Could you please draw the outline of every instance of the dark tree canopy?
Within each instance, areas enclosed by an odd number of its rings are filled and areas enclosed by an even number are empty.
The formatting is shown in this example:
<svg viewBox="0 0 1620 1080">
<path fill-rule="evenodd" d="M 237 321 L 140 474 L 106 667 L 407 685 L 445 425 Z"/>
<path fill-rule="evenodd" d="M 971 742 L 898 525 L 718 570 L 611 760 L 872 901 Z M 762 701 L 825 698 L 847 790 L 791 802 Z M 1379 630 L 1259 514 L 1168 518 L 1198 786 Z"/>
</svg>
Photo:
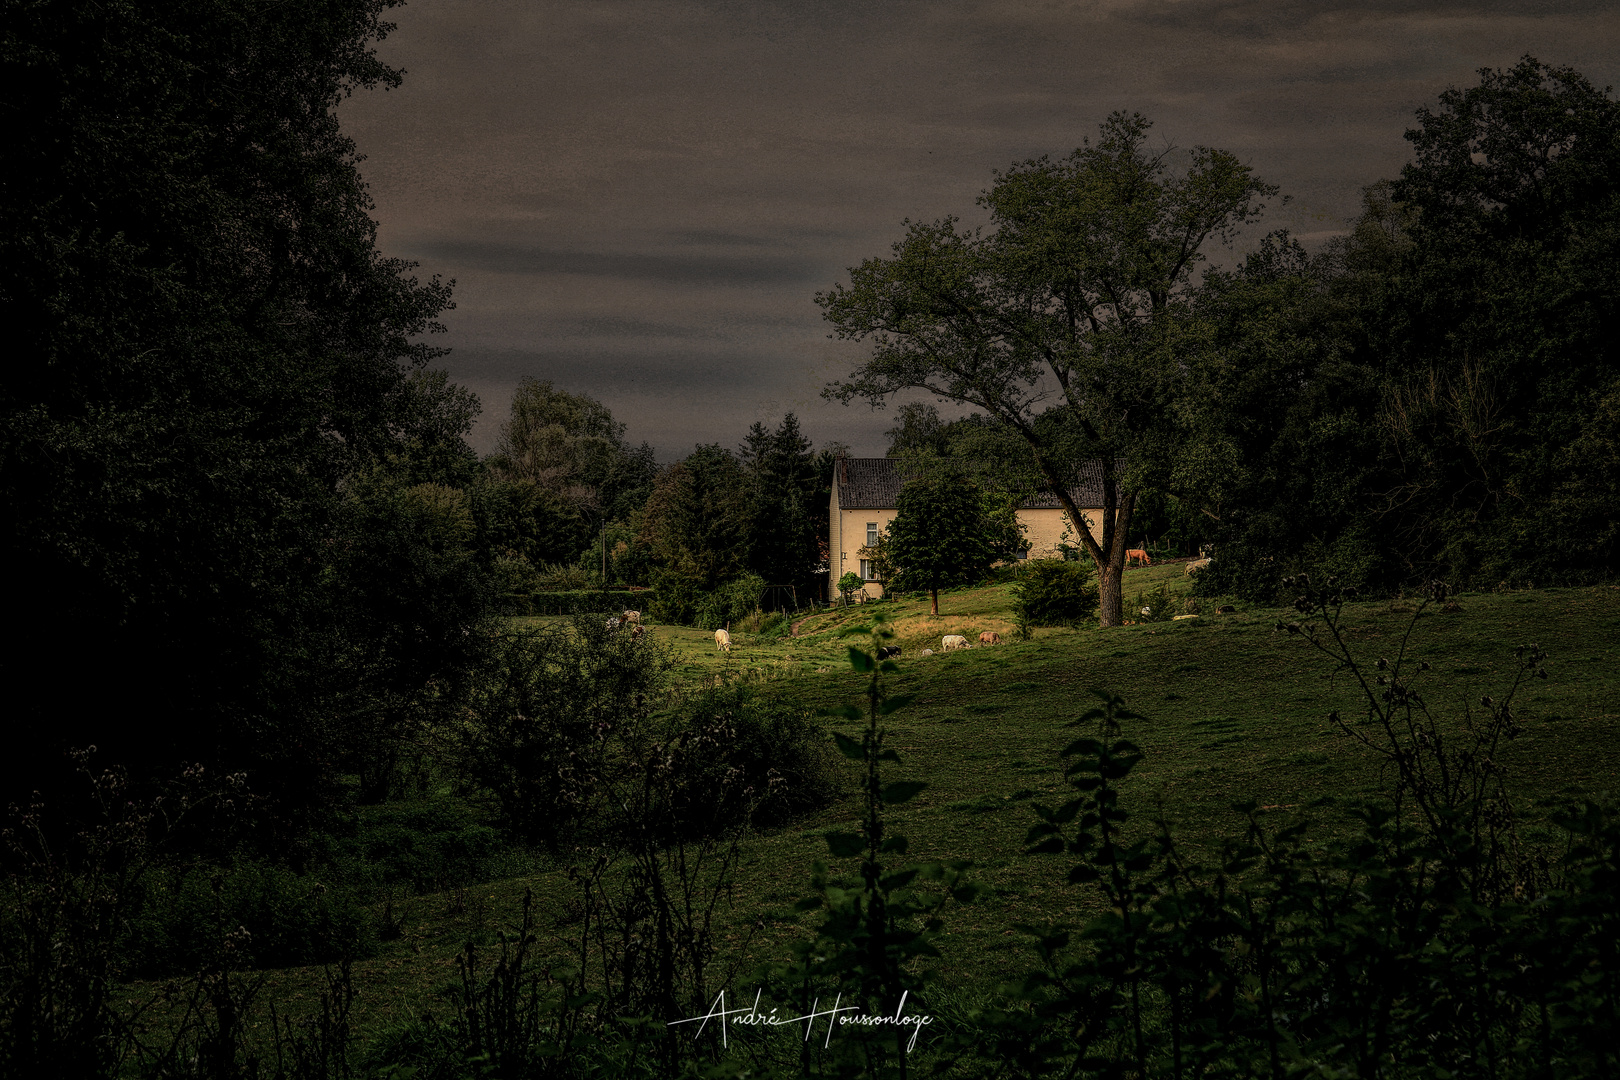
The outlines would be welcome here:
<svg viewBox="0 0 1620 1080">
<path fill-rule="evenodd" d="M 1509 70 L 1482 70 L 1477 86 L 1448 90 L 1407 135 L 1416 155 L 1397 180 L 1372 184 L 1350 232 L 1312 257 L 1284 237 L 1267 241 L 1233 272 L 1210 274 L 1194 298 L 1199 344 L 1186 352 L 1199 385 L 1194 452 L 1181 455 L 1179 489 L 1210 522 L 1220 553 L 1200 586 L 1268 600 L 1285 572 L 1325 570 L 1345 582 L 1389 591 L 1440 576 L 1459 586 L 1592 581 L 1612 574 L 1620 556 L 1620 464 L 1613 428 L 1620 388 L 1615 351 L 1620 331 L 1620 105 L 1577 73 L 1527 58 Z"/>
<path fill-rule="evenodd" d="M 803 435 L 796 415 L 787 413 L 772 432 L 757 422 L 749 429 L 739 457 L 751 480 L 753 500 L 749 566 L 770 585 L 789 586 L 800 598 L 814 598 L 819 591 L 817 577 L 826 530 L 828 502 L 822 491 L 821 473 L 811 441 Z"/>
<path fill-rule="evenodd" d="M 12 762 L 51 758 L 61 742 L 93 742 L 159 759 L 281 760 L 286 776 L 322 774 L 328 753 L 309 699 L 326 682 L 318 644 L 332 627 L 321 578 L 342 532 L 341 483 L 378 462 L 412 456 L 453 470 L 470 412 L 451 387 L 409 374 L 435 355 L 421 340 L 449 304 L 449 286 L 377 253 L 370 201 L 334 109 L 354 88 L 397 85 L 399 74 L 376 61 L 371 48 L 387 31 L 381 0 L 298 0 L 274 5 L 227 0 L 114 0 L 96 5 L 38 0 L 7 5 L 0 50 L 7 91 L 7 149 L 0 161 L 0 299 L 10 351 L 0 402 L 0 496 L 7 507 L 3 549 L 14 583 L 12 611 L 26 612 L 33 631 L 6 659 L 7 678 L 44 711 L 14 718 L 38 739 Z"/>
</svg>

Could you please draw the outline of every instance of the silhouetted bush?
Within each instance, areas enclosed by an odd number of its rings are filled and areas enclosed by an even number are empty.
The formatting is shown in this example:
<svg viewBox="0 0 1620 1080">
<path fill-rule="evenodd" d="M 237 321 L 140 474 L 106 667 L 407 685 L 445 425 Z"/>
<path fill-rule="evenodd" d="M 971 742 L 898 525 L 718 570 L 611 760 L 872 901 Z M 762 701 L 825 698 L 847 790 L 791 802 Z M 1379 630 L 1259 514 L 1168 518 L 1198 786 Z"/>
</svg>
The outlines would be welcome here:
<svg viewBox="0 0 1620 1080">
<path fill-rule="evenodd" d="M 714 833 L 739 820 L 750 819 L 757 824 L 778 824 L 804 812 L 827 805 L 840 791 L 840 778 L 824 732 L 805 708 L 765 695 L 749 685 L 734 683 L 705 691 L 683 703 L 671 717 L 663 735 L 666 743 L 684 741 L 690 744 L 678 758 L 682 767 L 670 778 L 666 822 L 690 836 Z"/>
</svg>

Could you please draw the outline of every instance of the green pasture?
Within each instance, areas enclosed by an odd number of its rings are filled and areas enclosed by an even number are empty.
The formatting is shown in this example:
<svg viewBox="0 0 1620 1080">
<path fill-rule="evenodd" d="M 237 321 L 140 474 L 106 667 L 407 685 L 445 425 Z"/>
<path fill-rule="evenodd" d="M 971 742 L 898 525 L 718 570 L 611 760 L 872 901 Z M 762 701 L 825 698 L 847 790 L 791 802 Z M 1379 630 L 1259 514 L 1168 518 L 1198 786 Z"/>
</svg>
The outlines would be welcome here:
<svg viewBox="0 0 1620 1080">
<path fill-rule="evenodd" d="M 1060 749 L 1076 734 L 1068 723 L 1095 703 L 1094 688 L 1109 688 L 1146 717 L 1127 732 L 1148 754 L 1124 789 L 1139 819 L 1162 813 L 1190 843 L 1207 844 L 1241 826 L 1233 804 L 1252 801 L 1276 814 L 1310 813 L 1324 831 L 1335 828 L 1337 807 L 1380 788 L 1380 763 L 1330 726 L 1329 711 L 1355 712 L 1360 691 L 1302 639 L 1274 629 L 1282 610 L 1243 610 L 1188 619 L 1112 629 L 1041 629 L 1027 642 L 1012 639 L 1007 584 L 943 594 L 937 619 L 922 602 L 889 602 L 827 612 L 804 621 L 795 637 L 766 638 L 735 632 L 731 653 L 717 651 L 712 633 L 657 626 L 684 683 L 746 677 L 819 709 L 857 701 L 866 684 L 849 670 L 843 630 L 884 612 L 904 649 L 887 689 L 916 699 L 889 718 L 890 742 L 903 759 L 888 778 L 925 780 L 929 788 L 890 815 L 890 827 L 910 839 L 908 860 L 969 859 L 986 890 L 979 903 L 949 911 L 940 970 L 944 985 L 988 987 L 1024 965 L 1025 940 L 1014 924 L 1075 921 L 1091 906 L 1087 891 L 1063 884 L 1067 861 L 1020 855 L 1032 802 L 1061 798 Z M 1430 606 L 1414 623 L 1410 601 L 1367 602 L 1346 608 L 1350 637 L 1366 662 L 1400 651 L 1433 667 L 1417 684 L 1442 715 L 1459 717 L 1485 693 L 1502 696 L 1512 676 L 1514 646 L 1535 641 L 1550 652 L 1548 680 L 1527 683 L 1515 701 L 1524 733 L 1505 750 L 1514 797 L 1528 820 L 1522 834 L 1531 843 L 1549 841 L 1546 812 L 1561 801 L 1614 788 L 1620 778 L 1620 589 L 1605 587 L 1461 595 L 1449 613 Z M 469 936 L 487 939 L 512 920 L 524 891 L 533 888 L 555 950 L 564 951 L 578 915 L 564 868 L 396 902 L 404 933 L 357 967 L 357 1022 L 369 1031 L 440 1007 L 439 989 L 456 979 L 455 954 Z M 823 832 L 854 827 L 858 809 L 852 790 L 843 800 L 787 828 L 747 839 L 725 939 L 740 964 L 779 958 L 783 939 L 800 931 L 791 906 L 806 890 L 812 861 L 827 858 Z M 315 991 L 311 972 L 270 972 L 266 992 L 309 1006 Z M 945 655 L 919 656 L 948 632 L 976 637 L 983 628 L 999 631 L 1005 643 Z M 1129 571 L 1125 596 L 1166 583 L 1184 590 L 1180 564 Z M 826 721 L 855 733 L 854 721 Z"/>
</svg>

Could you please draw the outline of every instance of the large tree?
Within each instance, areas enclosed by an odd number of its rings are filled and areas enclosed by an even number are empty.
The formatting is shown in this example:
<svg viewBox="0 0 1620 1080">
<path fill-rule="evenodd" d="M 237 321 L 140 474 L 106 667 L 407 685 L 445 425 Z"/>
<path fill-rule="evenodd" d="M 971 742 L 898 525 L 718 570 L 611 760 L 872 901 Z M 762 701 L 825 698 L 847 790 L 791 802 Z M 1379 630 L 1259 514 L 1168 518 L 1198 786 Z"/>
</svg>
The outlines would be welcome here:
<svg viewBox="0 0 1620 1080">
<path fill-rule="evenodd" d="M 990 231 L 961 229 L 954 218 L 911 224 L 888 258 L 873 258 L 850 270 L 850 280 L 816 297 L 838 338 L 872 343 L 871 357 L 849 378 L 823 391 L 834 399 L 882 402 L 896 393 L 919 390 L 978 409 L 1020 435 L 1043 487 L 1058 499 L 1099 572 L 1103 626 L 1123 622 L 1121 587 L 1128 533 L 1139 492 L 1168 483 L 1188 383 L 1181 346 L 1188 335 L 1187 302 L 1207 242 L 1226 240 L 1261 213 L 1264 199 L 1276 193 L 1230 153 L 1205 147 L 1151 149 L 1144 117 L 1116 113 L 1101 125 L 1100 136 L 1058 162 L 1044 157 L 1010 167 L 978 200 L 991 216 Z M 1071 482 L 1087 459 L 1102 463 L 1102 519 L 1095 540 L 1070 494 Z"/>
<path fill-rule="evenodd" d="M 0 47 L 6 92 L 7 147 L 0 159 L 0 306 L 10 351 L 0 391 L 0 544 L 10 575 L 10 613 L 30 629 L 3 655 L 15 729 L 24 740 L 7 759 L 15 780 L 29 784 L 59 745 L 94 743 L 145 758 L 225 761 L 274 775 L 284 792 L 330 772 L 333 717 L 317 698 L 333 687 L 332 642 L 350 637 L 331 598 L 332 568 L 346 540 L 345 482 L 388 459 L 452 460 L 430 444 L 459 441 L 469 412 L 443 382 L 410 376 L 435 354 L 420 340 L 449 302 L 448 285 L 414 279 L 409 265 L 381 256 L 355 149 L 339 128 L 335 106 L 355 88 L 397 84 L 400 75 L 375 60 L 371 45 L 387 31 L 384 0 L 294 0 L 276 5 L 229 0 L 20 0 L 6 5 Z"/>
<path fill-rule="evenodd" d="M 548 381 L 525 378 L 514 393 L 509 418 L 502 426 L 496 455 L 490 463 L 497 476 L 534 483 L 570 503 L 585 517 L 600 520 L 625 520 L 645 501 L 657 470 L 652 449 L 646 442 L 635 448 L 625 440 L 625 425 L 614 418 L 607 406 L 589 395 L 565 392 Z"/>
</svg>

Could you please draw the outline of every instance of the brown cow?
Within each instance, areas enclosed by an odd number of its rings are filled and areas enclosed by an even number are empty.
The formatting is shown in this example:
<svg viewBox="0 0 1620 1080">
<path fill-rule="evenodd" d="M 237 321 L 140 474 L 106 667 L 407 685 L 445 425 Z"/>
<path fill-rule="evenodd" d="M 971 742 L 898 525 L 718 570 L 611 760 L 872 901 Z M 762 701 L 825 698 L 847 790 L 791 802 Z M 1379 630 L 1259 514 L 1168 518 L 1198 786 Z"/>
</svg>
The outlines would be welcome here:
<svg viewBox="0 0 1620 1080">
<path fill-rule="evenodd" d="M 1127 552 L 1126 564 L 1129 565 L 1134 561 L 1138 561 L 1143 565 L 1151 565 L 1152 561 L 1145 549 L 1129 549 Z"/>
<path fill-rule="evenodd" d="M 980 643 L 988 645 L 994 645 L 999 644 L 1001 640 L 998 634 L 992 631 L 983 631 L 979 636 Z"/>
</svg>

